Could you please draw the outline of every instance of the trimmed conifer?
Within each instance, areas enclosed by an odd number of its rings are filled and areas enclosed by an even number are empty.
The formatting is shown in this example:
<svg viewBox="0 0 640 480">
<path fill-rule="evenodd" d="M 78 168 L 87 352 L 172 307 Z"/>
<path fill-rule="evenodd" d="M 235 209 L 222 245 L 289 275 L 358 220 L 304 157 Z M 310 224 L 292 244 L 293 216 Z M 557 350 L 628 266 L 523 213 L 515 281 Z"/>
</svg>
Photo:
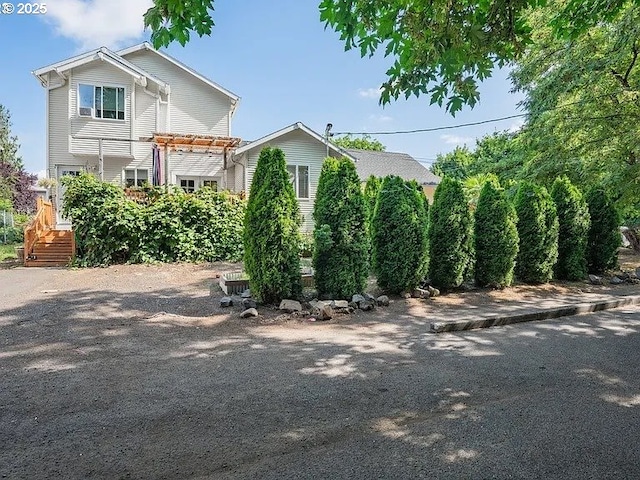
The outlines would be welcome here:
<svg viewBox="0 0 640 480">
<path fill-rule="evenodd" d="M 420 197 L 420 193 L 398 176 L 389 176 L 384 178 L 377 200 L 372 223 L 373 265 L 378 285 L 384 290 L 390 293 L 398 293 L 411 290 L 417 286 L 422 278 L 427 261 L 428 249 L 425 226 L 426 222 L 426 214 L 423 200 Z"/>
<path fill-rule="evenodd" d="M 267 148 L 261 151 L 253 178 L 245 217 L 243 238 L 245 251 L 244 258 L 245 271 L 248 275 L 252 294 L 259 300 L 265 303 L 277 303 L 284 298 L 296 297 L 302 292 L 299 255 L 301 215 L 295 193 L 287 172 L 284 153 L 279 149 Z"/>
<path fill-rule="evenodd" d="M 588 235 L 587 257 L 588 269 L 589 273 L 604 273 L 605 269 L 615 268 L 618 262 L 617 251 L 621 244 L 620 223 L 620 216 L 606 190 L 601 187 L 595 187 L 588 191 L 586 198 L 591 219 L 591 223 Z"/>
<path fill-rule="evenodd" d="M 559 221 L 558 260 L 554 269 L 556 279 L 573 281 L 585 279 L 587 273 L 587 266 L 586 253 L 588 236 L 590 224 L 590 217 L 587 203 L 579 189 L 573 185 L 567 177 L 563 176 L 556 179 L 553 184 L 551 194 L 556 206 Z"/>
<path fill-rule="evenodd" d="M 514 207 L 507 199 L 504 191 L 495 180 L 487 180 L 481 190 L 475 212 L 474 231 L 475 257 L 475 280 L 477 285 L 482 287 L 489 286 L 499 288 L 511 285 L 513 277 L 516 256 L 518 251 L 518 233 L 516 225 L 517 219 Z"/>
<path fill-rule="evenodd" d="M 353 294 L 364 292 L 369 271 L 369 240 L 366 226 L 367 208 L 354 163 L 346 158 L 329 158 L 324 160 L 319 180 L 313 215 L 315 224 L 313 265 L 315 270 L 314 281 L 319 294 L 327 297 L 339 299 L 350 299 Z"/>
<path fill-rule="evenodd" d="M 366 204 L 367 210 L 367 218 L 368 226 L 370 226 L 373 216 L 376 202 L 377 198 L 382 182 L 382 178 L 371 175 L 367 180 L 364 187 L 364 196 Z"/>
<path fill-rule="evenodd" d="M 433 284 L 441 288 L 452 288 L 460 286 L 464 280 L 464 275 L 470 268 L 473 257 L 473 219 L 469 206 L 468 200 L 461 182 L 450 177 L 444 177 L 435 191 L 433 204 L 430 209 L 429 230 L 429 251 L 430 255 L 429 276 Z"/>
<path fill-rule="evenodd" d="M 527 182 L 522 182 L 515 197 L 515 206 L 518 219 L 517 227 L 519 238 L 519 250 L 517 255 L 515 272 L 518 279 L 528 283 L 545 283 L 550 281 L 553 275 L 553 269 L 558 257 L 558 234 L 559 228 L 556 207 L 546 188 Z"/>
</svg>

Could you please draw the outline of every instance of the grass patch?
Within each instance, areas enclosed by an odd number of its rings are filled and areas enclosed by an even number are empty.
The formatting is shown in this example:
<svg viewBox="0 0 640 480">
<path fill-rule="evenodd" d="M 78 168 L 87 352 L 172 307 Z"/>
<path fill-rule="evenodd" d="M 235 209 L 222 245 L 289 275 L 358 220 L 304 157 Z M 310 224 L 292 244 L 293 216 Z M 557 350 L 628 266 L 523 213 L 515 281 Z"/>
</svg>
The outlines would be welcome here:
<svg viewBox="0 0 640 480">
<path fill-rule="evenodd" d="M 14 243 L 9 244 L 0 244 L 0 261 L 11 259 L 18 259 L 15 251 L 15 246 L 20 246 L 23 244 Z"/>
</svg>

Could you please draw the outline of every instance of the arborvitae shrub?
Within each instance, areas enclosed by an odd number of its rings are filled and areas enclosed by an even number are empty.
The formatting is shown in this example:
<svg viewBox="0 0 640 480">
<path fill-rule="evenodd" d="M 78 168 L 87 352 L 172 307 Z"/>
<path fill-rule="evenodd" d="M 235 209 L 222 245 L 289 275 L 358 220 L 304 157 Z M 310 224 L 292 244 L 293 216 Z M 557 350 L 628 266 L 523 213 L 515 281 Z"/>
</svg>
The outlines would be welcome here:
<svg viewBox="0 0 640 480">
<path fill-rule="evenodd" d="M 507 199 L 504 191 L 495 180 L 489 180 L 482 187 L 475 212 L 474 230 L 475 258 L 475 281 L 478 286 L 505 287 L 512 283 L 516 256 L 518 251 L 518 234 L 516 225 L 517 219 L 514 207 Z"/>
<path fill-rule="evenodd" d="M 523 182 L 518 190 L 515 199 L 515 206 L 518 219 L 517 228 L 519 236 L 519 250 L 517 255 L 515 272 L 518 279 L 528 283 L 545 283 L 551 280 L 553 273 L 553 268 L 558 258 L 558 219 L 555 205 L 546 188 L 527 182 Z"/>
<path fill-rule="evenodd" d="M 473 259 L 473 220 L 468 201 L 461 181 L 446 176 L 435 190 L 433 204 L 430 209 L 429 230 L 430 259 L 429 274 L 432 283 L 441 288 L 453 288 L 461 285 Z"/>
<path fill-rule="evenodd" d="M 621 243 L 621 235 L 619 230 L 620 218 L 616 209 L 605 189 L 600 187 L 594 187 L 587 193 L 586 199 L 591 220 L 591 224 L 588 235 L 587 257 L 588 271 L 592 273 L 602 273 L 609 268 L 617 267 L 617 251 Z"/>
<path fill-rule="evenodd" d="M 580 280 L 585 278 L 587 274 L 586 252 L 588 235 L 590 224 L 590 217 L 587 204 L 580 190 L 571 183 L 567 176 L 556 179 L 553 184 L 551 194 L 556 206 L 559 223 L 558 254 L 558 260 L 555 266 L 555 277 L 562 280 Z"/>
<path fill-rule="evenodd" d="M 327 158 L 323 164 L 319 180 L 313 215 L 315 226 L 313 263 L 314 267 L 314 282 L 319 294 L 330 298 L 350 299 L 352 295 L 364 291 L 369 270 L 369 241 L 366 225 L 367 210 L 358 175 L 352 161 L 346 158 Z"/>
<path fill-rule="evenodd" d="M 427 244 L 425 224 L 426 220 L 426 211 L 419 192 L 398 176 L 388 176 L 383 180 L 376 204 L 372 224 L 373 264 L 378 284 L 384 290 L 390 293 L 398 293 L 415 288 L 422 278 L 427 260 Z"/>
<path fill-rule="evenodd" d="M 364 197 L 367 209 L 367 217 L 368 227 L 370 227 L 371 221 L 373 217 L 374 212 L 378 194 L 381 187 L 382 182 L 382 178 L 371 175 L 367 180 L 364 187 Z"/>
<path fill-rule="evenodd" d="M 276 303 L 285 298 L 297 297 L 301 292 L 301 283 L 299 251 L 301 218 L 295 193 L 287 172 L 284 153 L 279 149 L 272 149 L 267 147 L 261 151 L 253 178 L 245 219 L 243 235 L 245 270 L 249 277 L 251 291 L 256 298 L 265 303 Z"/>
</svg>

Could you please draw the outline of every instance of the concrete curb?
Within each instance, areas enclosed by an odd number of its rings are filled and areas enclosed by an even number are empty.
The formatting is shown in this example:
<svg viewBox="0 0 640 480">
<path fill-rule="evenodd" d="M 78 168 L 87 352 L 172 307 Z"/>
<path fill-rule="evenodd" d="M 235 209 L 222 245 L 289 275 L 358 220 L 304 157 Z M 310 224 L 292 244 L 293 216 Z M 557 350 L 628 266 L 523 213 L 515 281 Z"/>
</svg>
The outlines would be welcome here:
<svg viewBox="0 0 640 480">
<path fill-rule="evenodd" d="M 627 306 L 640 304 L 640 296 L 626 296 L 614 299 L 570 305 L 549 309 L 530 312 L 476 319 L 464 319 L 456 321 L 438 321 L 430 323 L 430 331 L 433 333 L 438 333 L 476 329 L 526 322 L 544 320 L 595 312 Z"/>
</svg>

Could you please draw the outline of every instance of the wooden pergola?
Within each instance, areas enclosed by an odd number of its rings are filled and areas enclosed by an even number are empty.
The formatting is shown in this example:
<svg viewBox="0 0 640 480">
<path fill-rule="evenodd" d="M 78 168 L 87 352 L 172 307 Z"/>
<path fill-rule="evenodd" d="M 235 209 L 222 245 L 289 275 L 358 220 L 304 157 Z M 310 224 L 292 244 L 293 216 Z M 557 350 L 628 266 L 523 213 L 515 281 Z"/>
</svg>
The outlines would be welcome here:
<svg viewBox="0 0 640 480">
<path fill-rule="evenodd" d="M 213 153 L 222 153 L 224 163 L 223 168 L 227 169 L 227 153 L 230 149 L 234 149 L 240 145 L 241 139 L 236 137 L 232 137 L 208 135 L 188 134 L 162 133 L 155 133 L 150 137 L 140 137 L 139 141 L 153 143 L 164 149 L 164 184 L 169 185 L 169 172 L 168 157 L 169 151 L 194 152 L 206 154 Z"/>
</svg>

